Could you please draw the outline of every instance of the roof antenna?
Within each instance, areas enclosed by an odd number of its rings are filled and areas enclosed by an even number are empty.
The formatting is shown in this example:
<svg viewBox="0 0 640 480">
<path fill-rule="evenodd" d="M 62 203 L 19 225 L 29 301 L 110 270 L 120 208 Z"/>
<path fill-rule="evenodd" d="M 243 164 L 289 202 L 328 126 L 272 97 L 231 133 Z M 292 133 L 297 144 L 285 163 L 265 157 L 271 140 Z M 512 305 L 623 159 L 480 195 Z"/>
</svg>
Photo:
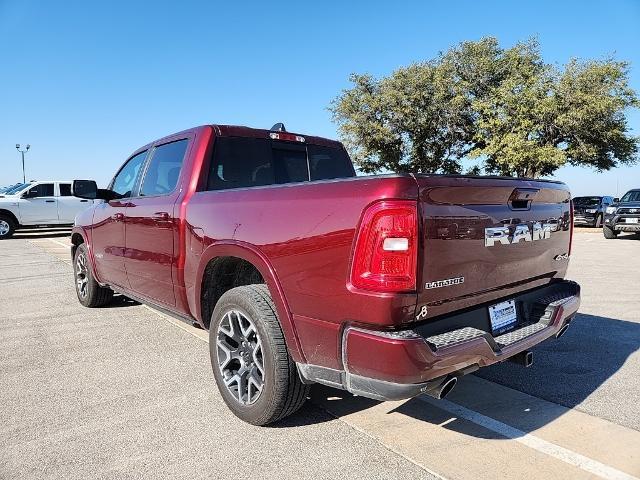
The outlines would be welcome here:
<svg viewBox="0 0 640 480">
<path fill-rule="evenodd" d="M 278 122 L 272 126 L 270 130 L 272 131 L 281 132 L 286 132 L 286 129 L 284 123 Z"/>
</svg>

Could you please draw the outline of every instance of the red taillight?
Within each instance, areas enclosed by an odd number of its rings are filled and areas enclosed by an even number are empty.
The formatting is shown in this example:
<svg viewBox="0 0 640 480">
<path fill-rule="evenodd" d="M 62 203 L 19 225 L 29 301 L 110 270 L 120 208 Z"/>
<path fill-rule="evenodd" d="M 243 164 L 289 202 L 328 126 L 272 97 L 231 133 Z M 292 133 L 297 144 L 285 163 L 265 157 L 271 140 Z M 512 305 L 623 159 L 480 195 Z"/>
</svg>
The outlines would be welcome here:
<svg viewBox="0 0 640 480">
<path fill-rule="evenodd" d="M 571 254 L 573 237 L 574 229 L 574 205 L 572 199 L 570 202 L 570 241 L 569 246 L 568 253 L 569 257 Z"/>
<path fill-rule="evenodd" d="M 360 226 L 356 241 L 351 270 L 351 284 L 357 288 L 385 292 L 403 292 L 416 290 L 417 251 L 418 245 L 417 206 L 416 202 L 403 200 L 387 200 L 373 204 L 365 210 Z"/>
</svg>

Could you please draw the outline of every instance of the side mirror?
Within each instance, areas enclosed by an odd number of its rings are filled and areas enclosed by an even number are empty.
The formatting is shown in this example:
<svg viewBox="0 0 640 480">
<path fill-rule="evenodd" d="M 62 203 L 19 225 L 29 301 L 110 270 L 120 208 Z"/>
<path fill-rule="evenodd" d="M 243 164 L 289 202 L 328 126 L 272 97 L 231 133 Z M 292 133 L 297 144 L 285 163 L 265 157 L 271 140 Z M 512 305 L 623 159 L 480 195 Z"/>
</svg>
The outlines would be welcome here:
<svg viewBox="0 0 640 480">
<path fill-rule="evenodd" d="M 95 199 L 99 199 L 109 201 L 115 199 L 122 197 L 115 192 L 107 189 L 99 189 L 95 181 L 93 180 L 74 180 L 72 189 L 75 197 L 94 200 Z"/>
<path fill-rule="evenodd" d="M 92 180 L 73 180 L 73 195 L 79 198 L 88 199 L 98 199 L 98 188 L 96 182 Z"/>
<path fill-rule="evenodd" d="M 614 203 L 618 203 L 620 202 L 620 198 L 617 197 L 616 196 L 613 200 Z"/>
</svg>

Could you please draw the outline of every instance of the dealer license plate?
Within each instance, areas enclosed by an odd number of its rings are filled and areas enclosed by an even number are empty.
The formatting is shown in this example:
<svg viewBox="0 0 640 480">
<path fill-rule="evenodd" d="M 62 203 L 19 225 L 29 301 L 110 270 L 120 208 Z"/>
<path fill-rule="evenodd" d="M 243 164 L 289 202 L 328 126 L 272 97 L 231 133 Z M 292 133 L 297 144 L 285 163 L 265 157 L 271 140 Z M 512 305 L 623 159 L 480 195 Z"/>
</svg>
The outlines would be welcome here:
<svg viewBox="0 0 640 480">
<path fill-rule="evenodd" d="M 639 219 L 635 217 L 629 217 L 624 221 L 627 223 L 632 223 L 636 224 L 639 223 Z"/>
<path fill-rule="evenodd" d="M 503 332 L 509 329 L 515 325 L 517 321 L 517 314 L 515 302 L 513 299 L 508 301 L 493 305 L 488 308 L 492 331 L 495 334 Z"/>
</svg>

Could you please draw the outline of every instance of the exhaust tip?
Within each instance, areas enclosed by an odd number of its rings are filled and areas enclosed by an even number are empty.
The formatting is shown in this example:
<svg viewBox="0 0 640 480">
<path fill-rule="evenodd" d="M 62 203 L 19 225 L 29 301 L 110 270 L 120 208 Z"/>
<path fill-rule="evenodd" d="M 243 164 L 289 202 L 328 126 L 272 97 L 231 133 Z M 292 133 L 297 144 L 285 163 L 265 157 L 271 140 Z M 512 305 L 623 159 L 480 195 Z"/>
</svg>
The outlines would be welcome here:
<svg viewBox="0 0 640 480">
<path fill-rule="evenodd" d="M 457 377 L 451 377 L 443 383 L 441 388 L 439 392 L 439 399 L 443 399 L 453 390 L 457 383 Z"/>
<path fill-rule="evenodd" d="M 556 340 L 557 339 L 564 335 L 568 329 L 569 328 L 569 324 L 566 324 L 557 332 L 556 336 Z"/>
<path fill-rule="evenodd" d="M 422 390 L 422 392 L 434 398 L 438 399 L 442 399 L 446 397 L 454 388 L 458 381 L 457 376 L 451 375 L 442 380 L 439 384 L 437 380 Z"/>
</svg>

